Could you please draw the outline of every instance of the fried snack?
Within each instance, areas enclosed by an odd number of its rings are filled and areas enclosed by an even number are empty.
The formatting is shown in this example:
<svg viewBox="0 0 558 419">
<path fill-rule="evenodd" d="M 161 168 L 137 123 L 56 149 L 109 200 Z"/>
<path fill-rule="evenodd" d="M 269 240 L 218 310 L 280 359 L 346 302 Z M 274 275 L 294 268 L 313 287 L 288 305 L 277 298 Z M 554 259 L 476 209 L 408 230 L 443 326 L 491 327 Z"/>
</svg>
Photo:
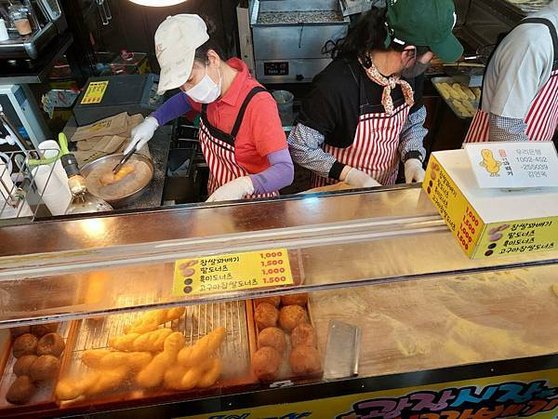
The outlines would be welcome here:
<svg viewBox="0 0 558 419">
<path fill-rule="evenodd" d="M 266 381 L 272 381 L 276 379 L 278 375 L 281 362 L 281 355 L 274 348 L 268 347 L 262 347 L 255 352 L 252 359 L 252 370 L 258 379 Z"/>
<path fill-rule="evenodd" d="M 281 329 L 274 327 L 270 327 L 262 330 L 258 335 L 257 341 L 258 347 L 262 347 L 267 346 L 272 347 L 277 350 L 281 354 L 283 354 L 286 348 L 286 342 L 285 333 Z"/>
<path fill-rule="evenodd" d="M 183 377 L 180 384 L 182 390 L 187 390 L 195 388 L 198 384 L 202 376 L 202 368 L 190 368 Z"/>
<path fill-rule="evenodd" d="M 60 360 L 56 356 L 50 355 L 41 355 L 32 364 L 29 369 L 29 374 L 30 378 L 34 381 L 43 381 L 52 379 L 56 376 L 60 368 Z"/>
<path fill-rule="evenodd" d="M 257 326 L 260 330 L 269 327 L 275 327 L 278 319 L 279 313 L 276 307 L 268 303 L 261 303 L 256 307 L 255 314 L 255 318 Z"/>
<path fill-rule="evenodd" d="M 299 293 L 301 294 L 296 294 L 281 296 L 281 303 L 286 306 L 287 305 L 296 305 L 305 306 L 308 302 L 308 294 L 306 293 Z"/>
<path fill-rule="evenodd" d="M 308 319 L 305 310 L 301 306 L 295 305 L 289 305 L 282 308 L 279 314 L 279 321 L 281 328 L 290 333 L 295 327 L 302 323 L 307 323 Z"/>
<path fill-rule="evenodd" d="M 99 349 L 97 350 L 87 350 L 83 352 L 81 359 L 84 364 L 91 368 L 100 370 L 124 367 L 128 372 L 139 370 L 149 364 L 153 357 L 149 352 L 124 352 L 112 351 L 104 349 Z"/>
<path fill-rule="evenodd" d="M 178 354 L 177 358 L 177 362 L 184 367 L 191 368 L 195 366 L 198 366 L 206 362 L 209 357 L 212 357 L 223 341 L 226 334 L 224 327 L 219 327 L 197 341 L 195 345 L 182 348 Z"/>
<path fill-rule="evenodd" d="M 206 388 L 212 386 L 218 379 L 221 373 L 222 367 L 222 362 L 218 357 L 214 357 L 216 358 L 211 359 L 207 366 L 207 368 L 197 383 L 197 387 L 202 388 Z"/>
<path fill-rule="evenodd" d="M 85 394 L 85 391 L 93 386 L 98 381 L 102 374 L 100 371 L 90 371 L 85 374 L 66 377 L 59 380 L 56 387 L 55 394 L 57 399 L 62 401 L 75 399 Z"/>
<path fill-rule="evenodd" d="M 134 333 L 111 338 L 109 340 L 109 346 L 121 351 L 138 352 L 158 352 L 163 350 L 164 341 L 172 332 L 172 330 L 168 328 L 163 328 L 142 334 Z"/>
<path fill-rule="evenodd" d="M 180 332 L 174 332 L 165 339 L 163 352 L 158 354 L 143 368 L 139 372 L 135 378 L 135 382 L 142 388 L 151 388 L 160 385 L 163 380 L 166 370 L 175 363 L 179 350 L 184 346 L 185 338 Z"/>
<path fill-rule="evenodd" d="M 90 396 L 104 392 L 113 390 L 119 387 L 123 383 L 127 376 L 128 372 L 125 367 L 121 367 L 116 369 L 108 370 L 103 370 L 100 374 L 97 380 L 96 380 L 88 387 L 83 391 L 84 395 Z"/>
<path fill-rule="evenodd" d="M 48 333 L 43 336 L 39 339 L 37 346 L 37 355 L 52 355 L 58 358 L 62 353 L 64 351 L 65 345 L 64 339 L 57 333 Z"/>
<path fill-rule="evenodd" d="M 189 369 L 178 364 L 176 364 L 166 371 L 163 378 L 164 382 L 166 388 L 176 390 L 181 390 L 182 388 L 181 382 L 183 378 L 188 370 Z"/>
<path fill-rule="evenodd" d="M 58 328 L 58 324 L 56 323 L 50 323 L 46 324 L 32 325 L 30 328 L 30 333 L 34 335 L 39 338 L 49 333 L 51 333 L 56 332 Z"/>
<path fill-rule="evenodd" d="M 108 343 L 110 347 L 123 351 L 131 351 L 133 347 L 133 341 L 142 335 L 139 333 L 133 332 L 129 333 L 120 336 L 110 337 Z"/>
<path fill-rule="evenodd" d="M 37 346 L 38 340 L 35 336 L 29 333 L 27 333 L 22 335 L 15 339 L 12 350 L 14 357 L 18 358 L 24 355 L 30 355 L 35 354 Z"/>
<path fill-rule="evenodd" d="M 18 405 L 27 403 L 32 397 L 36 393 L 36 388 L 33 383 L 29 376 L 19 376 L 12 384 L 8 390 L 6 394 L 6 399 L 9 403 Z"/>
<path fill-rule="evenodd" d="M 116 174 L 111 171 L 102 175 L 99 180 L 102 185 L 110 185 L 118 182 L 122 180 L 122 179 L 135 171 L 135 167 L 133 164 L 125 163 L 119 170 Z"/>
<path fill-rule="evenodd" d="M 130 326 L 125 329 L 125 333 L 145 333 L 157 329 L 159 325 L 179 318 L 185 313 L 185 307 L 176 307 L 176 308 L 148 311 L 139 318 Z"/>
<path fill-rule="evenodd" d="M 16 362 L 13 367 L 13 372 L 17 375 L 15 376 L 20 376 L 29 375 L 29 371 L 32 364 L 37 359 L 37 355 L 22 355 Z"/>
<path fill-rule="evenodd" d="M 292 330 L 291 337 L 291 343 L 293 347 L 302 346 L 308 346 L 312 347 L 317 348 L 317 337 L 315 329 L 309 324 L 305 323 L 301 323 Z"/>
<path fill-rule="evenodd" d="M 321 371 L 321 366 L 319 354 L 316 348 L 307 346 L 300 346 L 293 348 L 289 358 L 291 368 L 294 374 L 301 375 L 308 375 L 315 374 Z"/>
<path fill-rule="evenodd" d="M 265 302 L 266 303 L 273 305 L 275 307 L 279 307 L 279 306 L 281 302 L 281 297 L 277 296 L 272 296 L 268 297 L 265 297 L 256 299 L 255 301 L 255 305 L 256 307 L 260 304 Z"/>
</svg>

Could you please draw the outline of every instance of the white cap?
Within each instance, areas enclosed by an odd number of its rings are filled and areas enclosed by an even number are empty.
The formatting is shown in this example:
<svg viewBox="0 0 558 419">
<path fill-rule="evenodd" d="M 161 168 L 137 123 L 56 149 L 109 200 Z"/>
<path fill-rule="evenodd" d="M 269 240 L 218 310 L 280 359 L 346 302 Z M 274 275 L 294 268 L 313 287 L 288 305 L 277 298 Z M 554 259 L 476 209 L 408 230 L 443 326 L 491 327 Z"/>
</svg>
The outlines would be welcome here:
<svg viewBox="0 0 558 419">
<path fill-rule="evenodd" d="M 195 50 L 206 42 L 209 38 L 206 25 L 202 18 L 195 14 L 180 14 L 167 17 L 159 26 L 154 37 L 156 55 L 161 68 L 160 77 L 158 88 L 158 94 L 162 94 L 168 90 L 180 87 L 189 79 L 191 71 L 193 67 Z"/>
</svg>

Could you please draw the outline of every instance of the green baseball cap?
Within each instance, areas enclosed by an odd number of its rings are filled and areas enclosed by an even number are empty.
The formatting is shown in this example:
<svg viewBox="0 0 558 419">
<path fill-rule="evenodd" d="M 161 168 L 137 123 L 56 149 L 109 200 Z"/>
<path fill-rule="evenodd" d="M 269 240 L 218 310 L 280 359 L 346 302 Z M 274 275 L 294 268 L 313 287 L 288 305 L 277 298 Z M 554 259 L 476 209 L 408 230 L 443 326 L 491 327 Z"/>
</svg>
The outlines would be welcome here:
<svg viewBox="0 0 558 419">
<path fill-rule="evenodd" d="M 455 62 L 463 53 L 463 47 L 454 35 L 452 31 L 457 21 L 457 17 L 453 0 L 388 0 L 388 7 L 386 17 L 386 24 L 388 28 L 388 37 L 386 41 L 387 46 L 392 42 L 427 47 L 444 62 Z"/>
</svg>

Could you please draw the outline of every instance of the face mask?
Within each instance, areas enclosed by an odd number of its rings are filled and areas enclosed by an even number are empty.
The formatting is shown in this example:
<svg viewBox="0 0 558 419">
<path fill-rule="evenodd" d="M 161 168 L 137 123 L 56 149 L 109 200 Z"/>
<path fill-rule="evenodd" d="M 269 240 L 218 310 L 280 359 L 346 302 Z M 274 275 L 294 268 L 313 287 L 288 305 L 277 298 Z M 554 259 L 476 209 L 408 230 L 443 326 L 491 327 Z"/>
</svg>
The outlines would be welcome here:
<svg viewBox="0 0 558 419">
<path fill-rule="evenodd" d="M 221 92 L 221 76 L 219 71 L 219 83 L 217 84 L 211 79 L 207 73 L 207 68 L 206 73 L 202 80 L 197 84 L 190 89 L 185 92 L 190 98 L 196 102 L 204 104 L 208 104 L 214 102 L 220 96 Z"/>
<path fill-rule="evenodd" d="M 425 64 L 420 62 L 421 61 L 417 61 L 412 67 L 403 69 L 401 73 L 402 78 L 410 79 L 415 78 L 422 74 L 428 69 L 430 65 L 429 63 Z"/>
<path fill-rule="evenodd" d="M 410 79 L 415 78 L 424 73 L 429 67 L 431 63 L 426 63 L 426 64 L 421 62 L 416 55 L 416 49 L 415 51 L 415 57 L 414 55 L 415 62 L 412 66 L 408 68 L 404 68 L 401 72 L 401 76 L 406 79 Z"/>
</svg>

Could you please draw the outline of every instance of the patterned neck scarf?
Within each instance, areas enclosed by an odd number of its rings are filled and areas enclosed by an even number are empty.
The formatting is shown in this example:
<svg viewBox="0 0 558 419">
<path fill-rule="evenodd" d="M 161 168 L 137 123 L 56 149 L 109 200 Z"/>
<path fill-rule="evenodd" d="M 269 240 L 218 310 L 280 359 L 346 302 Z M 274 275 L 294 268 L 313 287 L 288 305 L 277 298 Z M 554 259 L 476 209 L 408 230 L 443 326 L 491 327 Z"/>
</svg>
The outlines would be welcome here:
<svg viewBox="0 0 558 419">
<path fill-rule="evenodd" d="M 397 76 L 391 76 L 387 78 L 380 73 L 370 57 L 371 66 L 365 69 L 367 75 L 370 80 L 384 87 L 381 101 L 387 115 L 392 115 L 394 111 L 393 101 L 391 95 L 391 91 L 399 84 L 402 90 L 406 104 L 410 107 L 412 107 L 414 103 L 414 95 L 413 90 L 409 83 Z"/>
</svg>

